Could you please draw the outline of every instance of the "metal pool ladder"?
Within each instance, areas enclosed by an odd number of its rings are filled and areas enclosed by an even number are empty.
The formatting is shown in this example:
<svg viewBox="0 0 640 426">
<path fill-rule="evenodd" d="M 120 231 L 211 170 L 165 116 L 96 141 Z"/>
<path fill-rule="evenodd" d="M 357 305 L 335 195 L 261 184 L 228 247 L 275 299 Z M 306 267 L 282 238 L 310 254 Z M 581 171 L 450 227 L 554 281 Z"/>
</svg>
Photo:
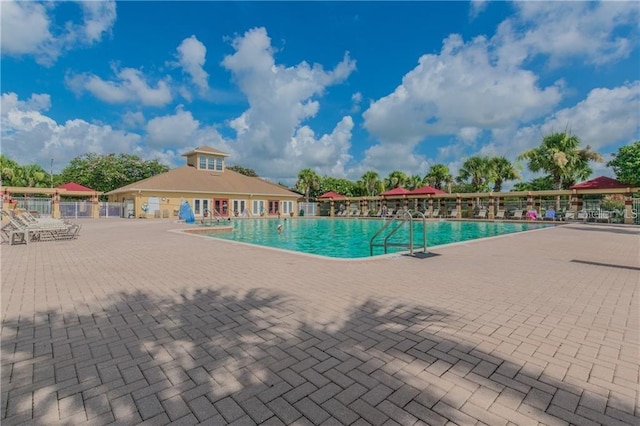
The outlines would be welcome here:
<svg viewBox="0 0 640 426">
<path fill-rule="evenodd" d="M 374 247 L 383 247 L 386 255 L 388 252 L 388 247 L 405 247 L 409 249 L 409 254 L 413 256 L 415 247 L 414 242 L 414 219 L 412 213 L 406 210 L 402 210 L 397 213 L 395 217 L 390 219 L 370 240 L 370 255 L 373 256 Z M 409 224 L 409 243 L 390 243 L 388 239 L 407 223 Z M 420 215 L 422 222 L 422 245 L 416 248 L 421 248 L 425 254 L 427 251 L 426 224 L 426 216 L 421 212 L 415 212 L 414 214 Z M 375 242 L 376 238 L 382 234 L 386 229 L 388 231 L 384 238 L 383 242 Z"/>
</svg>

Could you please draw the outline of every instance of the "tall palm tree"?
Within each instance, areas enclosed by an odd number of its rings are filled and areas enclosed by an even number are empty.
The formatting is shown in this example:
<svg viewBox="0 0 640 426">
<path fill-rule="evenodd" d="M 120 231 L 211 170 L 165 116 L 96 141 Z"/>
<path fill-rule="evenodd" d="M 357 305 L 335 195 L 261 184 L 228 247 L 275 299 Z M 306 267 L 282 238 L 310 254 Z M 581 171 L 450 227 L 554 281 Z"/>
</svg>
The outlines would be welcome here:
<svg viewBox="0 0 640 426">
<path fill-rule="evenodd" d="M 413 175 L 409 177 L 406 183 L 406 185 L 407 189 L 412 190 L 422 187 L 424 184 L 424 180 L 421 176 L 417 175 Z"/>
<path fill-rule="evenodd" d="M 492 157 L 490 160 L 490 165 L 493 169 L 493 177 L 494 183 L 493 192 L 502 192 L 502 187 L 504 182 L 517 179 L 520 179 L 520 175 L 511 162 L 506 158 L 502 156 Z"/>
<path fill-rule="evenodd" d="M 461 183 L 470 180 L 472 187 L 475 192 L 481 192 L 489 190 L 488 182 L 493 180 L 493 172 L 488 157 L 472 156 L 465 161 L 459 171 L 458 181 Z"/>
<path fill-rule="evenodd" d="M 406 185 L 408 179 L 407 175 L 403 172 L 395 170 L 391 172 L 385 179 L 385 187 L 387 190 L 395 188 Z"/>
<path fill-rule="evenodd" d="M 453 182 L 453 178 L 447 166 L 443 164 L 436 164 L 431 166 L 428 173 L 426 174 L 424 179 L 426 183 L 438 189 L 443 190 L 443 185 L 447 185 L 448 188 Z"/>
<path fill-rule="evenodd" d="M 306 202 L 309 202 L 310 194 L 312 190 L 318 190 L 320 187 L 320 178 L 318 174 L 310 168 L 305 168 L 307 169 L 300 170 L 297 176 L 297 181 L 294 187 L 299 191 L 305 194 L 305 198 Z"/>
<path fill-rule="evenodd" d="M 539 147 L 526 151 L 519 156 L 517 160 L 528 160 L 528 168 L 533 172 L 544 171 L 551 175 L 553 180 L 553 189 L 558 190 L 566 188 L 578 180 L 586 179 L 593 173 L 589 165 L 590 161 L 599 162 L 604 161 L 602 156 L 587 145 L 584 149 L 579 149 L 580 139 L 566 131 L 553 133 L 544 137 L 542 143 Z"/>
<path fill-rule="evenodd" d="M 358 184 L 362 191 L 364 196 L 373 196 L 378 194 L 381 192 L 380 189 L 382 183 L 380 180 L 378 173 L 372 170 L 369 170 L 363 174 Z"/>
</svg>

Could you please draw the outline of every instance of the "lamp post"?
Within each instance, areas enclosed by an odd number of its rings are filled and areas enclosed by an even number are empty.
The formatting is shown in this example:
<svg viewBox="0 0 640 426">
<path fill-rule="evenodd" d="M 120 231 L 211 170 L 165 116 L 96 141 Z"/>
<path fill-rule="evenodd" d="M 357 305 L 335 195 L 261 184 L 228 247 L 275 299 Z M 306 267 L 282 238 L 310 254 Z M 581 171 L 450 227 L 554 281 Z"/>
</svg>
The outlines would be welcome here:
<svg viewBox="0 0 640 426">
<path fill-rule="evenodd" d="M 55 159 L 51 158 L 50 169 L 50 187 L 53 188 L 53 164 L 54 160 Z"/>
</svg>

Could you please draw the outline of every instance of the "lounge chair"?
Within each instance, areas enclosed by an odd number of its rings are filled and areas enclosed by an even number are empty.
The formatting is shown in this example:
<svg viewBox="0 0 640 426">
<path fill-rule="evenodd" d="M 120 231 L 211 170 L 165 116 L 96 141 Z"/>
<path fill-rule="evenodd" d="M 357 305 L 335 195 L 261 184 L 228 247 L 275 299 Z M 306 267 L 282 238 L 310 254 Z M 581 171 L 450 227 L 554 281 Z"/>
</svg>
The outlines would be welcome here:
<svg viewBox="0 0 640 426">
<path fill-rule="evenodd" d="M 452 209 L 450 212 L 448 217 L 451 218 L 457 218 L 457 209 Z"/>
<path fill-rule="evenodd" d="M 29 222 L 23 217 L 19 215 L 15 217 L 9 216 L 8 234 L 4 234 L 8 237 L 10 243 L 13 244 L 15 237 L 22 235 L 20 241 L 26 243 L 32 241 L 61 240 L 74 239 L 78 237 L 81 227 L 79 224 L 68 223 L 55 220 L 43 222 Z"/>
<path fill-rule="evenodd" d="M 35 236 L 35 231 L 31 230 L 17 221 L 8 214 L 3 211 L 3 215 L 8 221 L 1 227 L 0 231 L 2 242 L 6 242 L 10 245 L 19 244 L 28 244 L 31 238 Z"/>
<path fill-rule="evenodd" d="M 430 217 L 433 218 L 439 218 L 440 216 L 439 209 L 437 208 L 435 209 L 433 209 L 433 210 Z"/>
<path fill-rule="evenodd" d="M 523 210 L 519 209 L 513 212 L 510 218 L 511 219 L 518 220 L 522 220 L 523 216 Z"/>
<path fill-rule="evenodd" d="M 567 221 L 573 220 L 577 220 L 577 212 L 573 210 L 569 210 L 565 212 L 564 216 L 564 220 Z"/>
<path fill-rule="evenodd" d="M 369 215 L 369 211 L 368 209 L 364 209 L 361 213 L 360 216 L 363 217 L 367 217 Z"/>
<path fill-rule="evenodd" d="M 480 219 L 486 219 L 487 217 L 487 210 L 483 209 L 482 209 L 473 217 Z"/>
<path fill-rule="evenodd" d="M 505 219 L 505 210 L 498 210 L 495 216 L 495 219 Z"/>
</svg>

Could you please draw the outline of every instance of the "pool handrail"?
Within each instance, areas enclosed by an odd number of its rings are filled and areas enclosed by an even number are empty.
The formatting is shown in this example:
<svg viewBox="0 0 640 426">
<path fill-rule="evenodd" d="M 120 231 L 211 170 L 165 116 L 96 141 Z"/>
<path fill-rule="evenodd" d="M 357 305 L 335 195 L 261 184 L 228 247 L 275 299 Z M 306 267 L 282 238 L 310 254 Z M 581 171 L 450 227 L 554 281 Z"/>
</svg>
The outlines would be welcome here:
<svg viewBox="0 0 640 426">
<path fill-rule="evenodd" d="M 413 220 L 413 214 L 407 210 L 399 210 L 400 214 L 391 220 L 390 220 L 377 232 L 373 236 L 370 241 L 370 255 L 373 256 L 373 248 L 379 246 L 384 247 L 384 253 L 387 254 L 389 245 L 390 246 L 408 247 L 410 255 L 413 255 L 414 251 Z M 405 222 L 409 222 L 409 244 L 401 243 L 389 243 L 388 240 Z M 423 252 L 427 253 L 426 224 L 426 216 L 421 212 L 417 211 L 413 213 L 419 214 L 422 218 L 423 226 L 423 241 L 422 246 Z M 383 244 L 381 245 L 374 242 L 377 237 L 393 223 L 397 224 L 385 237 Z M 400 223 L 396 222 L 401 219 Z"/>
</svg>

